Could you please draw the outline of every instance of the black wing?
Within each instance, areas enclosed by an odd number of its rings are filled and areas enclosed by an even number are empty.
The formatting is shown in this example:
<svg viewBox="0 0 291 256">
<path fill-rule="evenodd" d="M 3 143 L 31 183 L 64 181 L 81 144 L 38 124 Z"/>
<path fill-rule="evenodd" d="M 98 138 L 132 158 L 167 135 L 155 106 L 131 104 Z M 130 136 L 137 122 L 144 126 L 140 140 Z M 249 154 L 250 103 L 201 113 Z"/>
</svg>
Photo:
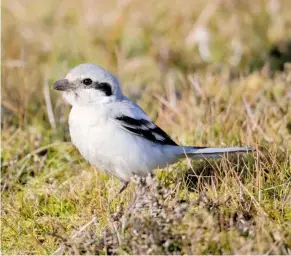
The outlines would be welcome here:
<svg viewBox="0 0 291 256">
<path fill-rule="evenodd" d="M 127 116 L 122 115 L 115 118 L 121 123 L 121 124 L 123 128 L 130 132 L 135 134 L 155 143 L 161 144 L 164 145 L 169 145 L 178 146 L 165 132 L 153 123 L 150 121 L 143 119 L 137 119 Z"/>
</svg>

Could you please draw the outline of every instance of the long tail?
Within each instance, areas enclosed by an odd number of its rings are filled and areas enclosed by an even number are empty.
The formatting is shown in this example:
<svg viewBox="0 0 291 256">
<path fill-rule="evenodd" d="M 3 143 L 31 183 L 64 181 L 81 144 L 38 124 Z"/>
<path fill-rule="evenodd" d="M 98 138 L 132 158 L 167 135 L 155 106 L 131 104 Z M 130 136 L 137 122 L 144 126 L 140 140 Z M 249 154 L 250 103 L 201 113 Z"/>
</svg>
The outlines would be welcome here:
<svg viewBox="0 0 291 256">
<path fill-rule="evenodd" d="M 230 153 L 250 152 L 254 151 L 254 149 L 250 147 L 230 147 L 224 148 L 198 147 L 183 147 L 184 152 L 184 156 L 187 155 L 188 157 L 197 159 L 202 158 L 217 158 Z"/>
</svg>

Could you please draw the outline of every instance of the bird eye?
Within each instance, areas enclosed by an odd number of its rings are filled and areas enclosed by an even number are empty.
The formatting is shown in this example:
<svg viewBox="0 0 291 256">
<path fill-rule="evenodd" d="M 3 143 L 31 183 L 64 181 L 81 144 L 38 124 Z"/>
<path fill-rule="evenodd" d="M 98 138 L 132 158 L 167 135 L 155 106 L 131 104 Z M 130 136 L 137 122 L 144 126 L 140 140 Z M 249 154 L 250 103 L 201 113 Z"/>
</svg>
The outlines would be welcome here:
<svg viewBox="0 0 291 256">
<path fill-rule="evenodd" d="M 87 78 L 83 80 L 83 83 L 86 85 L 91 85 L 92 84 L 92 80 L 89 78 Z"/>
</svg>

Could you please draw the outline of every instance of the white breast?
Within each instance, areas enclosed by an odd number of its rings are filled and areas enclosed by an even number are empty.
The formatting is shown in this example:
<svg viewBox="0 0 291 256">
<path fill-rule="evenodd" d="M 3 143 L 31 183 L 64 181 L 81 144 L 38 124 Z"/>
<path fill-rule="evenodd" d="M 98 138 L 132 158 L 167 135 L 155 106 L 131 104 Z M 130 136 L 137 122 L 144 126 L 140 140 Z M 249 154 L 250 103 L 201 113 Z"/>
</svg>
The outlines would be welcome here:
<svg viewBox="0 0 291 256">
<path fill-rule="evenodd" d="M 102 152 L 101 146 L 104 141 L 104 136 L 102 135 L 106 126 L 106 115 L 101 115 L 102 111 L 96 111 L 96 109 L 91 107 L 87 107 L 73 106 L 69 118 L 69 125 L 71 138 L 73 143 L 79 150 L 83 157 L 87 160 L 92 164 L 95 159 L 96 161 L 96 152 Z"/>
</svg>

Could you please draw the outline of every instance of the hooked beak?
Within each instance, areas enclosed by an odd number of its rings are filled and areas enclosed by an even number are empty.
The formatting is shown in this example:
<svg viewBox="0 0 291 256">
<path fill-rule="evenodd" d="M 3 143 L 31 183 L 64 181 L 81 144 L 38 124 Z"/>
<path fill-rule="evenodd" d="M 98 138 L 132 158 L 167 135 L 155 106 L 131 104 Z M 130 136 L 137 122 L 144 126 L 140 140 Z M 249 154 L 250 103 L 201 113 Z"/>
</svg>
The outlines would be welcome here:
<svg viewBox="0 0 291 256">
<path fill-rule="evenodd" d="M 63 79 L 56 81 L 53 86 L 53 89 L 60 91 L 66 91 L 70 90 L 75 89 L 75 88 L 74 84 L 70 83 L 67 79 Z"/>
</svg>

